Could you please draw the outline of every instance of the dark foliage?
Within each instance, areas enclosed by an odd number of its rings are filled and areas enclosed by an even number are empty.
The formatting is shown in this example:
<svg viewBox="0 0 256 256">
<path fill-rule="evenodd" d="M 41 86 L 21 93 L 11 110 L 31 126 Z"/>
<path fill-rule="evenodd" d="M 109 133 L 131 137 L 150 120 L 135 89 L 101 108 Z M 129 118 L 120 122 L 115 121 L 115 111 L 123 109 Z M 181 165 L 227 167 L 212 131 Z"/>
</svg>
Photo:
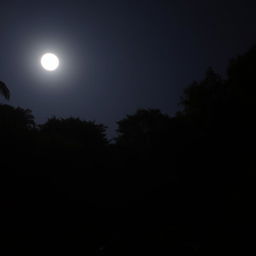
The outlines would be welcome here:
<svg viewBox="0 0 256 256">
<path fill-rule="evenodd" d="M 7 132 L 11 131 L 15 132 L 20 131 L 27 131 L 31 130 L 36 127 L 35 126 L 34 118 L 32 114 L 32 111 L 28 109 L 24 109 L 19 107 L 15 108 L 9 105 L 2 105 L 1 103 L 0 108 L 0 128 L 1 130 L 5 130 Z"/>
<path fill-rule="evenodd" d="M 129 115 L 124 119 L 118 122 L 118 130 L 117 145 L 124 147 L 132 148 L 135 150 L 153 150 L 160 142 L 160 144 L 164 143 L 169 133 L 169 128 L 171 119 L 167 115 L 163 115 L 159 110 L 155 109 L 151 109 L 147 110 L 142 109 L 137 111 L 134 115 Z"/>
<path fill-rule="evenodd" d="M 107 141 L 105 131 L 106 133 L 106 127 L 100 124 L 96 124 L 90 121 L 81 121 L 80 119 L 76 118 L 58 119 L 54 117 L 50 119 L 44 124 L 39 127 L 42 133 L 47 135 L 53 138 L 61 140 L 65 140 L 67 142 L 73 143 L 84 146 L 89 148 L 93 148 L 106 145 Z"/>
</svg>

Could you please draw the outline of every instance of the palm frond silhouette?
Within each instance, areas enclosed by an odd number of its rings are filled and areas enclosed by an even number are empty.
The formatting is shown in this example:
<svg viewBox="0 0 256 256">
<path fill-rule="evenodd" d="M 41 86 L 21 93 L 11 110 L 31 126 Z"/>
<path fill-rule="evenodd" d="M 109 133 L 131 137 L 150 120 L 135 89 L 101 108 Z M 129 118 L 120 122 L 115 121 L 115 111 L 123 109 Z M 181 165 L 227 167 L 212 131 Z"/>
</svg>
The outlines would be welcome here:
<svg viewBox="0 0 256 256">
<path fill-rule="evenodd" d="M 4 82 L 0 81 L 0 93 L 5 99 L 9 100 L 10 98 L 10 92 L 8 88 Z"/>
</svg>

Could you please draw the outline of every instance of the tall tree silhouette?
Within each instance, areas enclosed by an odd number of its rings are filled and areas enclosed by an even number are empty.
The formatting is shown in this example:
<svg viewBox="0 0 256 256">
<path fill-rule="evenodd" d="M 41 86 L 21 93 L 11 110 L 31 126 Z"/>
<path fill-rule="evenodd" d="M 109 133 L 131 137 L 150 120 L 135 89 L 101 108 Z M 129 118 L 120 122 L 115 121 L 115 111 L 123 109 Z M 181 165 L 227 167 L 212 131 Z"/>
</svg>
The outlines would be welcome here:
<svg viewBox="0 0 256 256">
<path fill-rule="evenodd" d="M 10 92 L 8 88 L 4 82 L 0 81 L 0 93 L 5 99 L 9 100 L 10 96 Z"/>
<path fill-rule="evenodd" d="M 10 163 L 15 164 L 13 160 L 22 162 L 26 160 L 29 153 L 30 157 L 32 153 L 31 149 L 32 147 L 30 142 L 31 142 L 32 137 L 30 136 L 33 132 L 32 131 L 35 126 L 34 118 L 32 114 L 31 110 L 18 107 L 16 108 L 9 105 L 4 104 L 0 104 L 0 140 L 2 146 L 0 150 L 1 155 L 4 160 L 2 164 L 3 169 L 10 168 Z"/>
<path fill-rule="evenodd" d="M 243 55 L 237 57 L 231 60 L 227 71 L 228 77 L 227 84 L 231 94 L 232 100 L 233 105 L 237 107 L 236 109 L 241 117 L 243 116 L 253 121 L 251 117 L 255 114 L 256 110 L 256 103 L 255 99 L 256 89 L 256 77 L 255 73 L 256 65 L 256 45 L 253 47 Z"/>
<path fill-rule="evenodd" d="M 210 67 L 207 71 L 204 79 L 200 82 L 195 81 L 189 86 L 185 90 L 180 103 L 183 107 L 182 113 L 177 113 L 182 115 L 194 125 L 198 128 L 205 130 L 209 129 L 216 128 L 215 126 L 221 122 L 220 119 L 224 122 L 228 115 L 227 111 L 227 105 L 229 104 L 228 89 L 225 82 L 221 77 L 221 76 L 214 72 L 214 70 Z"/>
</svg>

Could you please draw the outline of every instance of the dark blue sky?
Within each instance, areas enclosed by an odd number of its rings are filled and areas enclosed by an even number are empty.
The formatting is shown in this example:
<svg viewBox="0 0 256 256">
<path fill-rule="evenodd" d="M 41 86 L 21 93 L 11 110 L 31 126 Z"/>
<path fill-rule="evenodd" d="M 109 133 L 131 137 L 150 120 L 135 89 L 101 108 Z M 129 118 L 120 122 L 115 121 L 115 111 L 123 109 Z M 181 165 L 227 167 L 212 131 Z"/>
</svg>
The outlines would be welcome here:
<svg viewBox="0 0 256 256">
<path fill-rule="evenodd" d="M 115 127 L 115 122 L 134 112 L 138 108 L 160 108 L 164 113 L 173 114 L 178 110 L 177 104 L 184 88 L 194 80 L 201 79 L 208 66 L 212 66 L 219 72 L 224 72 L 230 58 L 243 53 L 256 42 L 256 1 L 226 1 L 180 0 L 174 1 L 154 0 L 86 1 L 46 1 L 22 1 L 2 0 L 0 20 L 1 43 L 0 54 L 0 79 L 8 85 L 11 91 L 11 105 L 32 109 L 38 123 L 42 123 L 52 116 L 63 117 L 74 116 L 103 123 L 110 127 L 111 136 Z M 48 51 L 54 52 L 60 57 L 61 65 L 58 71 L 51 73 L 44 72 L 39 64 L 40 55 Z"/>
</svg>

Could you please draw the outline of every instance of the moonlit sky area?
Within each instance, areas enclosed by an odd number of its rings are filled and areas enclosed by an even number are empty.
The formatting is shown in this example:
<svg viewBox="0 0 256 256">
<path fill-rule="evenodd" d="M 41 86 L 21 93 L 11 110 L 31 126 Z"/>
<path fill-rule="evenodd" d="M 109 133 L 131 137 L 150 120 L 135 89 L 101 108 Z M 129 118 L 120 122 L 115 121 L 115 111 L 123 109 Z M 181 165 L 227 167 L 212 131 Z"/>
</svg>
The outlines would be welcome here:
<svg viewBox="0 0 256 256">
<path fill-rule="evenodd" d="M 207 67 L 211 65 L 219 72 L 223 73 L 230 58 L 245 51 L 256 42 L 256 31 L 255 1 L 207 1 L 199 0 L 189 1 L 181 0 L 171 1 L 157 0 L 87 1 L 15 1 L 1 1 L 0 29 L 1 33 L 0 66 L 0 79 L 8 85 L 11 91 L 11 100 L 9 104 L 31 109 L 38 123 L 45 122 L 50 116 L 65 117 L 73 116 L 106 124 L 110 128 L 109 132 L 110 136 L 114 134 L 115 122 L 134 112 L 138 108 L 159 108 L 165 113 L 174 114 L 178 109 L 177 104 L 184 88 L 194 80 L 201 79 Z M 45 72 L 40 65 L 40 58 L 46 52 L 51 52 L 57 55 L 60 61 L 60 66 L 55 72 Z M 2 97 L 0 102 L 5 103 Z"/>
</svg>

